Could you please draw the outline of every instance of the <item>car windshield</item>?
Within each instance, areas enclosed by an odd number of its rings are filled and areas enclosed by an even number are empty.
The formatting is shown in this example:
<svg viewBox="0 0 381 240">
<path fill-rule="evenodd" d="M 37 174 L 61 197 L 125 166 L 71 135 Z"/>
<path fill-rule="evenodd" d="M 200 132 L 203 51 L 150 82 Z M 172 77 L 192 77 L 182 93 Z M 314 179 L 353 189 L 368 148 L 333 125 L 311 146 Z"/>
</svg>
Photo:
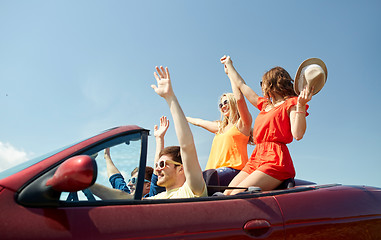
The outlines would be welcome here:
<svg viewBox="0 0 381 240">
<path fill-rule="evenodd" d="M 0 179 L 2 179 L 14 174 L 35 164 L 51 156 L 52 156 L 66 148 L 70 147 L 71 146 L 75 144 L 71 144 L 71 145 L 66 146 L 51 152 L 43 155 L 26 161 L 10 168 L 6 169 L 1 172 L 0 173 Z"/>
<path fill-rule="evenodd" d="M 72 144 L 70 144 L 64 147 L 60 148 L 56 150 L 43 155 L 26 161 L 14 166 L 4 170 L 0 172 L 0 179 L 2 179 L 14 174 L 31 166 L 41 161 L 58 153 L 63 150 L 72 146 L 82 141 L 79 141 Z M 108 131 L 112 129 L 110 129 L 105 131 L 103 132 L 106 132 Z"/>
</svg>

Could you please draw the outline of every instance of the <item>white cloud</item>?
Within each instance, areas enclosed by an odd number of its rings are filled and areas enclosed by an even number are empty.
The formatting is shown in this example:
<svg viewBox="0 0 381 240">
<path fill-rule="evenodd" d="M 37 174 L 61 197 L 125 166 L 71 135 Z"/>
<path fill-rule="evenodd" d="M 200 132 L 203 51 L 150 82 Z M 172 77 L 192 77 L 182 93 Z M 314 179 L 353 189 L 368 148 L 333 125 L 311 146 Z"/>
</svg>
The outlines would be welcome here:
<svg viewBox="0 0 381 240">
<path fill-rule="evenodd" d="M 8 143 L 4 143 L 0 142 L 0 172 L 4 170 L 14 166 L 25 161 L 29 159 L 29 154 L 28 154 L 22 150 L 20 150 Z"/>
</svg>

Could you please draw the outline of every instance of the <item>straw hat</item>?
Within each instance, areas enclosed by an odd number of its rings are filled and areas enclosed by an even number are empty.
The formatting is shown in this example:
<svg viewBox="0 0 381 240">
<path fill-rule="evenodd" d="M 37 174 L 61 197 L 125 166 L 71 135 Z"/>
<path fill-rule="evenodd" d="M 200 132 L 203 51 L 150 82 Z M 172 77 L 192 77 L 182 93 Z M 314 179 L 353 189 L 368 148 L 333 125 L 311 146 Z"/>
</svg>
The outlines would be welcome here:
<svg viewBox="0 0 381 240">
<path fill-rule="evenodd" d="M 294 86 L 294 90 L 297 95 L 304 89 L 307 84 L 310 90 L 314 87 L 313 95 L 317 94 L 323 87 L 327 80 L 327 69 L 325 63 L 321 59 L 317 58 L 311 58 L 302 62 L 297 71 L 295 78 Z"/>
</svg>

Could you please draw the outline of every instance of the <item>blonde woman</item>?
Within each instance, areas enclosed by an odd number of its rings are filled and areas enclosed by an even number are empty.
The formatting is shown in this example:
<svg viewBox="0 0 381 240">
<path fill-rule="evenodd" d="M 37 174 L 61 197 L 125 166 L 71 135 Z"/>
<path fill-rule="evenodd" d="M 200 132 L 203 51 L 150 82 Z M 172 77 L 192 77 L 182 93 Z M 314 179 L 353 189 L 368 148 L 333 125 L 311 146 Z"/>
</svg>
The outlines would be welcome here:
<svg viewBox="0 0 381 240">
<path fill-rule="evenodd" d="M 212 145 L 208 161 L 205 169 L 215 169 L 217 170 L 221 186 L 228 186 L 230 182 L 240 171 L 246 164 L 248 160 L 247 149 L 247 145 L 249 141 L 251 131 L 252 117 L 248 110 L 244 97 L 237 87 L 231 82 L 233 93 L 225 93 L 220 97 L 218 106 L 221 114 L 221 119 L 218 121 L 210 121 L 197 118 L 187 117 L 188 122 L 196 126 L 199 126 L 215 134 Z"/>
</svg>

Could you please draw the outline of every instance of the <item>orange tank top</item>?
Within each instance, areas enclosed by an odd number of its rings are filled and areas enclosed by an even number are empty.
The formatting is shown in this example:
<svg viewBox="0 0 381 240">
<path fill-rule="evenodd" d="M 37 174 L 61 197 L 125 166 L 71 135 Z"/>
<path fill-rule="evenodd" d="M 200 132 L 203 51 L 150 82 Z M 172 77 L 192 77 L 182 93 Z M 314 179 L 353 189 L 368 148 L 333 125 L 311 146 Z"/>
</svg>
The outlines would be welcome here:
<svg viewBox="0 0 381 240">
<path fill-rule="evenodd" d="M 240 132 L 236 126 L 232 126 L 230 129 L 223 133 L 216 134 L 213 141 L 208 161 L 205 169 L 216 169 L 222 167 L 228 167 L 240 170 L 244 167 L 248 160 L 247 149 L 247 145 L 249 140 L 249 136 L 247 136 Z"/>
</svg>

